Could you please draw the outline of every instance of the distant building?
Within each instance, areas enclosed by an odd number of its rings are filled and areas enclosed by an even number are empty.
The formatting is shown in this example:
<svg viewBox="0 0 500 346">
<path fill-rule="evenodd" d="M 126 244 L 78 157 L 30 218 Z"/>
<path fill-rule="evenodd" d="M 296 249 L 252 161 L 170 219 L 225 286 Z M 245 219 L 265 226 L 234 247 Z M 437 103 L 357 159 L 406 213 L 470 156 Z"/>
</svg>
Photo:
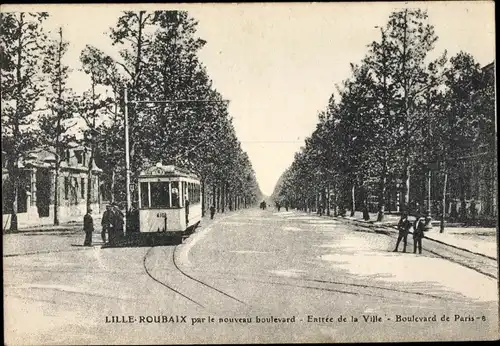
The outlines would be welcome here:
<svg viewBox="0 0 500 346">
<path fill-rule="evenodd" d="M 55 173 L 54 169 L 55 155 L 47 150 L 36 150 L 28 155 L 25 159 L 20 162 L 20 188 L 18 192 L 18 227 L 53 224 L 54 204 Z M 88 179 L 87 173 L 90 156 L 85 147 L 76 146 L 67 150 L 60 169 L 59 178 L 59 222 L 64 222 L 80 220 L 86 212 L 87 189 Z M 10 225 L 13 191 L 8 172 L 4 152 L 2 152 L 2 229 L 8 229 Z M 99 181 L 102 171 L 93 162 L 91 187 L 91 208 L 97 213 L 100 209 L 100 196 Z"/>
</svg>

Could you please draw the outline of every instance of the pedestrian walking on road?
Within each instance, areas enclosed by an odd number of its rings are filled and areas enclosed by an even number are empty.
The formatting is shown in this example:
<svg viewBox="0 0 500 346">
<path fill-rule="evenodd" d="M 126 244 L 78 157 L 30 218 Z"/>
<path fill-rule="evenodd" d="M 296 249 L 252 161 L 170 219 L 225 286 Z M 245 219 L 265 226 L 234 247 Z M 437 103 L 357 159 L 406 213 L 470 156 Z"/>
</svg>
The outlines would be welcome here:
<svg viewBox="0 0 500 346">
<path fill-rule="evenodd" d="M 399 232 L 398 238 L 396 244 L 396 246 L 393 252 L 398 252 L 398 248 L 401 241 L 402 239 L 403 241 L 403 252 L 406 252 L 407 244 L 407 239 L 409 231 L 411 227 L 411 223 L 408 219 L 408 215 L 405 211 L 401 216 L 397 227 Z"/>
<path fill-rule="evenodd" d="M 215 214 L 215 207 L 213 204 L 210 208 L 210 218 L 213 219 Z"/>
<path fill-rule="evenodd" d="M 108 233 L 108 241 L 111 236 L 112 238 L 113 229 L 112 231 L 113 225 L 113 212 L 111 208 L 111 205 L 106 205 L 106 209 L 103 214 L 101 222 L 102 229 L 101 234 L 101 236 L 103 243 L 106 243 L 106 233 Z"/>
<path fill-rule="evenodd" d="M 414 249 L 414 253 L 416 253 L 418 247 L 419 254 L 423 253 L 422 252 L 422 240 L 424 236 L 425 226 L 425 218 L 421 215 L 415 222 L 413 227 L 414 229 L 413 233 Z"/>
<path fill-rule="evenodd" d="M 89 209 L 88 210 L 84 217 L 83 222 L 83 227 L 85 234 L 84 246 L 92 246 L 92 234 L 94 230 L 93 219 L 91 215 L 92 211 L 93 210 Z"/>
</svg>

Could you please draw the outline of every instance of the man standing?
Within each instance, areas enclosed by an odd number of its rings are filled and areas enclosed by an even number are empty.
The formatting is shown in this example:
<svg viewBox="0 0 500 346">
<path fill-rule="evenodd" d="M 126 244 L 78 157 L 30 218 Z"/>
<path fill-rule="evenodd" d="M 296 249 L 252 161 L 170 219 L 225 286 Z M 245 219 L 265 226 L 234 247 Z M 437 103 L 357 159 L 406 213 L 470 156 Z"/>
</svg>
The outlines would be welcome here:
<svg viewBox="0 0 500 346">
<path fill-rule="evenodd" d="M 213 219 L 215 214 L 215 207 L 213 204 L 210 208 L 210 218 Z"/>
<path fill-rule="evenodd" d="M 93 219 L 91 215 L 92 210 L 88 208 L 88 210 L 84 217 L 83 223 L 83 227 L 85 234 L 84 246 L 92 246 L 92 234 L 94 230 L 93 221 Z"/>
<path fill-rule="evenodd" d="M 137 207 L 137 202 L 133 202 L 130 211 L 128 212 L 127 219 L 127 232 L 133 233 L 134 232 L 138 232 L 139 230 L 139 210 Z"/>
<path fill-rule="evenodd" d="M 113 229 L 113 213 L 110 205 L 106 205 L 106 209 L 103 214 L 101 222 L 102 227 L 101 236 L 103 243 L 106 243 L 106 231 L 108 234 L 108 240 L 112 237 Z"/>
<path fill-rule="evenodd" d="M 408 221 L 408 216 L 407 212 L 404 212 L 401 216 L 397 227 L 399 232 L 399 233 L 395 249 L 394 248 L 393 252 L 398 252 L 398 248 L 401 241 L 402 239 L 403 241 L 403 252 L 406 252 L 407 243 L 407 239 L 409 231 L 411 224 L 409 220 Z"/>
<path fill-rule="evenodd" d="M 114 242 L 118 241 L 120 239 L 124 236 L 124 215 L 117 204 L 113 204 L 113 213 L 114 217 L 113 218 L 114 238 Z"/>
<path fill-rule="evenodd" d="M 419 254 L 423 253 L 422 252 L 422 238 L 424 237 L 425 223 L 425 219 L 422 215 L 415 221 L 413 234 L 414 246 L 414 252 L 415 254 L 417 250 L 417 246 L 418 246 Z"/>
<path fill-rule="evenodd" d="M 475 224 L 476 219 L 477 215 L 477 213 L 476 204 L 474 200 L 472 200 L 469 207 L 471 218 L 472 224 Z"/>
<path fill-rule="evenodd" d="M 189 223 L 189 207 L 190 203 L 188 198 L 186 196 L 185 201 L 185 215 L 186 227 L 188 227 Z"/>
</svg>

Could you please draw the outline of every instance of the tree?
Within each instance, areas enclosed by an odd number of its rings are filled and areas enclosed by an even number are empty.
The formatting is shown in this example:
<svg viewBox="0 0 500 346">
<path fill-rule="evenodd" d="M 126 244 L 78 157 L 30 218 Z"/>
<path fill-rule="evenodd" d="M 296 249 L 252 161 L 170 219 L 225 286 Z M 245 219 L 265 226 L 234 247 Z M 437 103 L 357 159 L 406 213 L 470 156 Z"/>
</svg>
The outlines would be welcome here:
<svg viewBox="0 0 500 346">
<path fill-rule="evenodd" d="M 441 168 L 444 176 L 442 200 L 441 227 L 441 233 L 444 229 L 444 215 L 446 208 L 446 193 L 448 174 L 453 173 L 455 181 L 458 181 L 462 215 L 461 219 L 465 221 L 465 190 L 466 184 L 465 179 L 470 173 L 464 165 L 464 158 L 473 157 L 482 152 L 480 146 L 483 138 L 488 138 L 481 134 L 494 133 L 493 129 L 486 124 L 492 123 L 490 113 L 484 108 L 488 108 L 488 102 L 481 97 L 488 89 L 488 85 L 479 66 L 470 54 L 461 52 L 450 59 L 450 63 L 444 71 L 444 84 L 446 88 L 441 97 L 440 117 L 436 117 L 435 127 L 440 135 L 435 143 L 436 151 L 436 161 L 442 163 Z M 487 130 L 483 133 L 482 128 Z"/>
<path fill-rule="evenodd" d="M 428 16 L 426 12 L 419 9 L 405 9 L 391 14 L 386 29 L 386 40 L 391 47 L 393 53 L 390 57 L 395 67 L 394 72 L 391 76 L 396 88 L 394 103 L 395 107 L 395 120 L 399 127 L 399 135 L 396 142 L 400 152 L 403 164 L 404 196 L 404 207 L 408 208 L 409 201 L 410 171 L 415 158 L 415 153 L 412 149 L 417 146 L 418 140 L 414 134 L 423 121 L 416 110 L 418 99 L 426 89 L 425 61 L 429 52 L 433 49 L 438 38 L 432 25 L 427 23 Z M 392 153 L 398 155 L 397 151 Z"/>
<path fill-rule="evenodd" d="M 98 142 L 103 135 L 100 131 L 104 130 L 103 121 L 109 113 L 113 113 L 112 106 L 115 104 L 114 114 L 116 115 L 118 107 L 111 97 L 104 97 L 98 90 L 101 87 L 110 87 L 116 91 L 117 83 L 117 73 L 115 65 L 112 59 L 93 47 L 87 45 L 81 53 L 80 58 L 84 72 L 90 76 L 91 85 L 90 90 L 84 93 L 79 103 L 78 112 L 80 116 L 85 122 L 87 128 L 85 132 L 84 144 L 90 147 L 90 157 L 88 162 L 87 177 L 87 194 L 86 203 L 87 211 L 91 210 L 92 188 L 92 175 Z"/>
<path fill-rule="evenodd" d="M 10 230 L 17 230 L 18 194 L 20 187 L 20 178 L 21 172 L 19 168 L 20 160 L 36 147 L 36 137 L 34 131 L 35 120 L 32 115 L 36 110 L 37 105 L 42 96 L 42 81 L 38 73 L 41 63 L 44 59 L 44 49 L 45 35 L 42 29 L 42 23 L 49 15 L 45 12 L 31 13 L 27 12 L 13 13 L 1 12 L 0 17 L 0 23 L 1 31 L 0 36 L 1 86 L 0 95 L 2 107 L 1 116 L 2 132 L 1 141 L 3 151 L 5 151 L 11 191 L 4 194 L 8 197 L 6 202 L 11 216 Z"/>
<path fill-rule="evenodd" d="M 40 116 L 39 121 L 40 130 L 39 134 L 40 142 L 47 150 L 53 154 L 55 158 L 54 167 L 55 180 L 54 181 L 54 225 L 59 225 L 59 212 L 60 201 L 59 180 L 61 164 L 64 160 L 69 160 L 69 145 L 75 141 L 75 134 L 69 130 L 77 124 L 74 120 L 74 115 L 75 107 L 74 96 L 71 91 L 67 86 L 69 67 L 63 64 L 63 57 L 66 52 L 69 44 L 63 40 L 63 32 L 61 27 L 58 32 L 59 39 L 51 39 L 47 49 L 47 55 L 43 62 L 42 71 L 48 76 L 49 87 L 45 96 L 48 108 L 48 112 Z"/>
<path fill-rule="evenodd" d="M 386 202 L 386 188 L 388 175 L 393 172 L 395 160 L 391 160 L 391 154 L 396 149 L 393 141 L 394 135 L 394 111 L 391 102 L 395 97 L 395 89 L 394 81 L 392 77 L 395 68 L 394 61 L 391 57 L 394 47 L 387 39 L 386 33 L 381 27 L 381 43 L 374 41 L 370 46 L 369 54 L 365 59 L 365 63 L 372 73 L 373 83 L 371 86 L 374 89 L 375 107 L 379 111 L 379 115 L 374 124 L 375 128 L 374 135 L 380 145 L 374 147 L 375 153 L 374 162 L 377 166 L 379 179 L 378 210 L 377 221 L 382 221 L 384 217 Z"/>
</svg>

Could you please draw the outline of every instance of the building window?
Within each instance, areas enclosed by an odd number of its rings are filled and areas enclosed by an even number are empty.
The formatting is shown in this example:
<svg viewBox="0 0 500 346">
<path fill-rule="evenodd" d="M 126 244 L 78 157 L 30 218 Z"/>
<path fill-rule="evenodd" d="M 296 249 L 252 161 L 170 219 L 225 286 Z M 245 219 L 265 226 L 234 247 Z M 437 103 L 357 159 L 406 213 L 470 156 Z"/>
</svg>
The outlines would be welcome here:
<svg viewBox="0 0 500 346">
<path fill-rule="evenodd" d="M 84 199 L 85 199 L 85 178 L 81 178 L 80 188 L 81 192 L 81 198 Z"/>
<path fill-rule="evenodd" d="M 83 164 L 84 162 L 84 152 L 80 150 L 76 151 L 75 150 L 75 154 L 77 161 L 78 164 Z"/>
<path fill-rule="evenodd" d="M 74 203 L 77 203 L 78 199 L 79 184 L 78 179 L 77 177 L 73 177 L 71 187 L 72 191 L 71 196 L 72 194 L 72 198 L 74 201 Z"/>
</svg>

